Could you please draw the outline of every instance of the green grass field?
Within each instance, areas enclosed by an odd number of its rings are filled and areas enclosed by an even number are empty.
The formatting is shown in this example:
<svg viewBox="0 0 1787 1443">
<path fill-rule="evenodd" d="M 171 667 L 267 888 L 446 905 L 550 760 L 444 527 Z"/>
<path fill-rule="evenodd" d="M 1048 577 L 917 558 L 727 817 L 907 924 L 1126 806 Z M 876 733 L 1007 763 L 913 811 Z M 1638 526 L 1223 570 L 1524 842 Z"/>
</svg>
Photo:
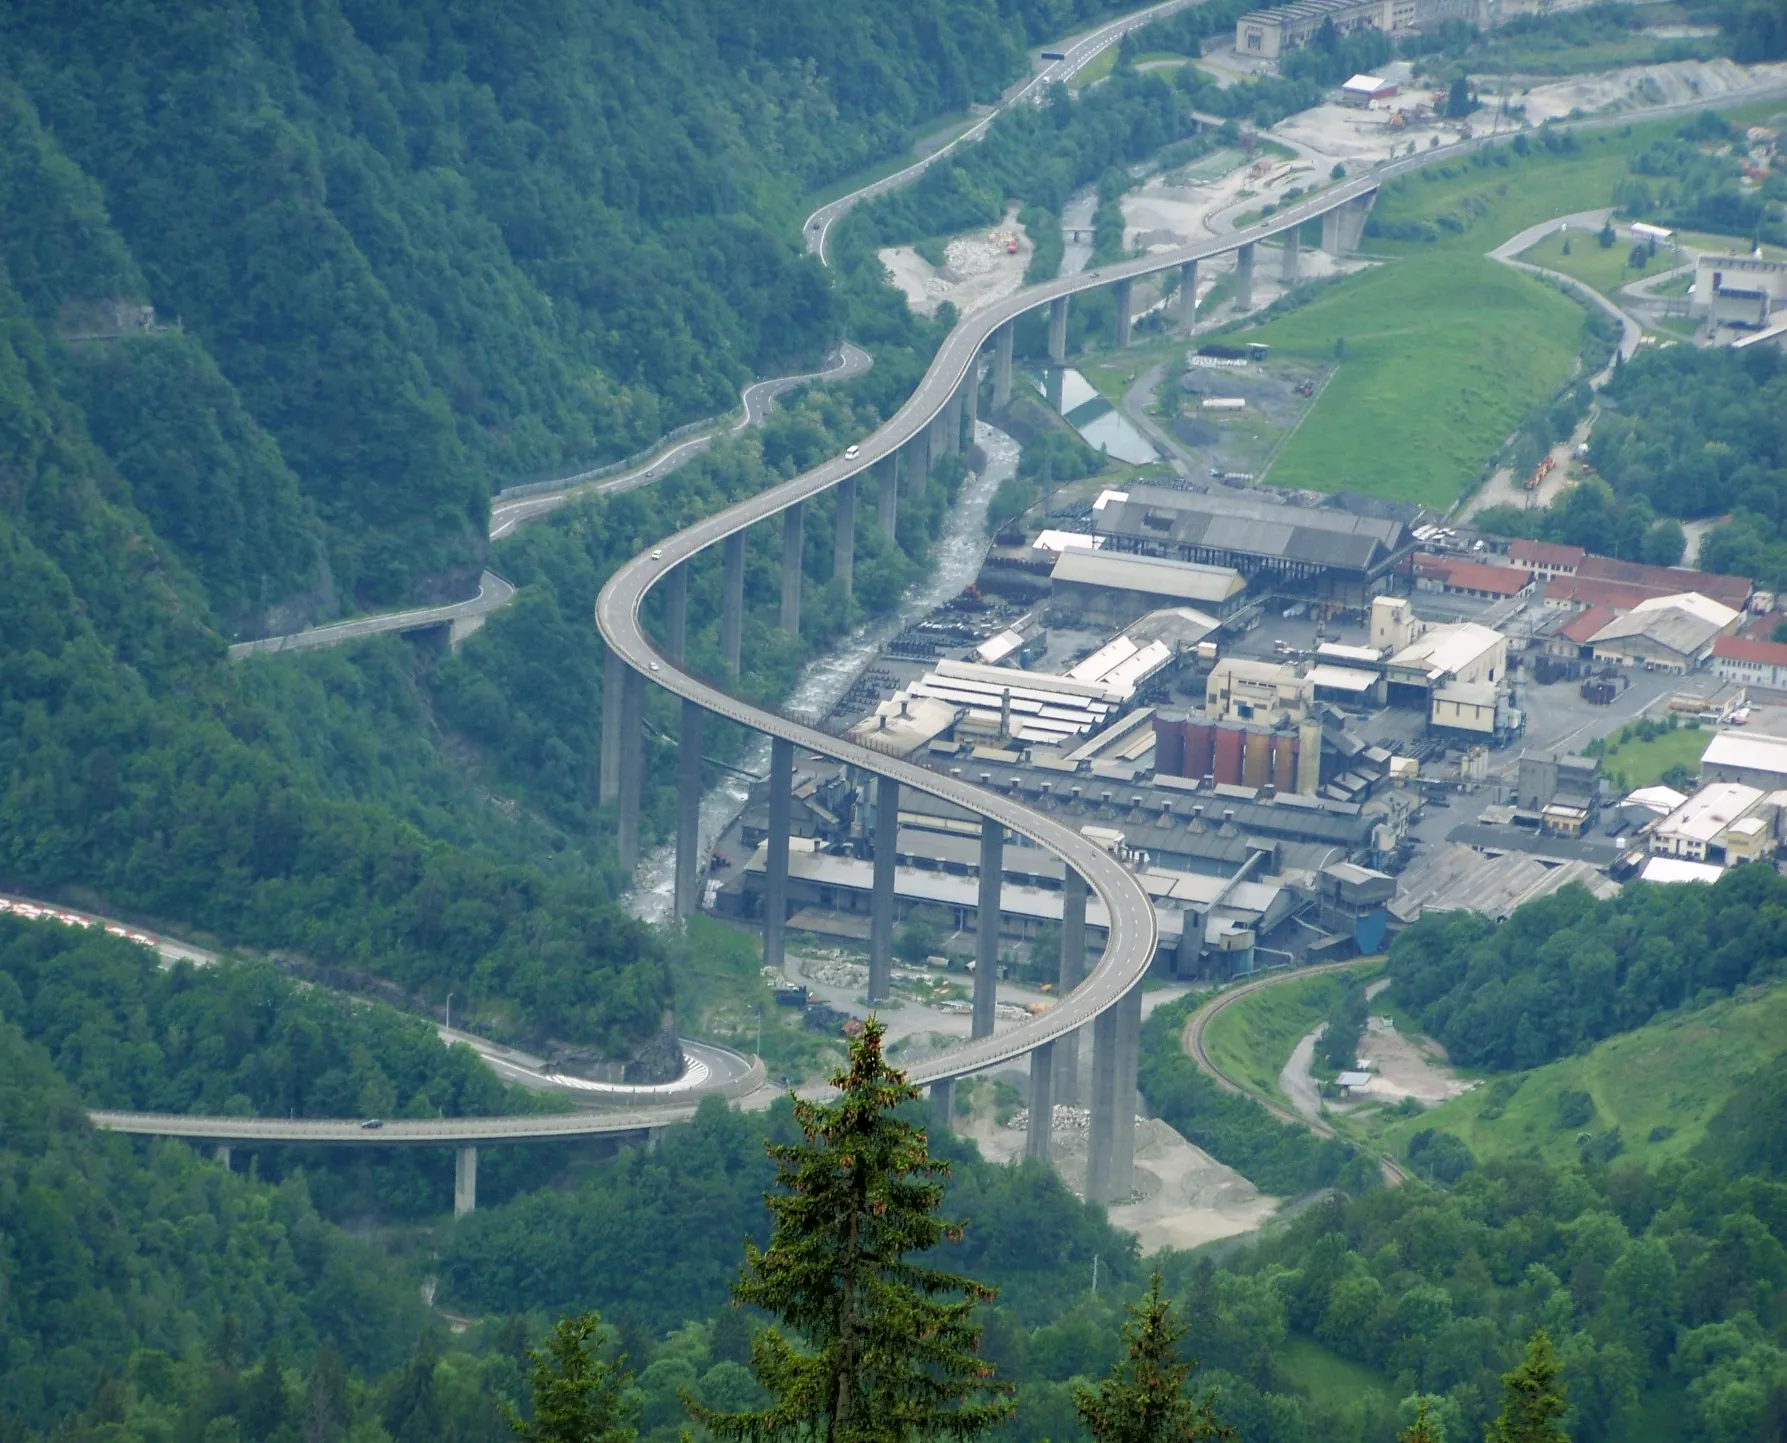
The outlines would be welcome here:
<svg viewBox="0 0 1787 1443">
<path fill-rule="evenodd" d="M 1330 491 L 1353 487 L 1378 496 L 1415 501 L 1443 510 L 1477 479 L 1484 464 L 1521 420 L 1572 375 L 1585 317 L 1577 304 L 1540 281 L 1478 256 L 1414 254 L 1398 263 L 1359 274 L 1284 318 L 1243 333 L 1246 341 L 1265 341 L 1277 352 L 1311 360 L 1330 360 L 1341 338 L 1346 354 L 1317 406 L 1281 452 L 1268 478 L 1272 485 Z"/>
<path fill-rule="evenodd" d="M 1225 1008 L 1206 1028 L 1205 1045 L 1212 1059 L 1224 1074 L 1268 1097 L 1282 1098 L 1277 1077 L 1300 1038 L 1323 1020 L 1344 983 L 1341 978 L 1327 974 L 1265 988 Z M 1374 976 L 1378 959 L 1363 964 L 1354 975 Z"/>
<path fill-rule="evenodd" d="M 1577 1158 L 1579 1133 L 1603 1134 L 1617 1126 L 1627 1154 L 1653 1163 L 1687 1154 L 1704 1136 L 1707 1123 L 1743 1079 L 1776 1059 L 1787 1045 L 1787 985 L 1761 989 L 1609 1039 L 1585 1053 L 1509 1078 L 1520 1083 L 1495 1117 L 1496 1082 L 1492 1081 L 1416 1118 L 1373 1119 L 1362 1132 L 1395 1156 L 1405 1156 L 1409 1137 L 1424 1128 L 1436 1128 L 1460 1137 L 1480 1161 L 1530 1155 L 1558 1165 Z M 1559 1126 L 1559 1097 L 1566 1091 L 1587 1092 L 1595 1101 L 1596 1117 L 1587 1124 Z"/>
<path fill-rule="evenodd" d="M 1569 275 L 1581 280 L 1605 296 L 1614 297 L 1621 286 L 1670 269 L 1675 263 L 1669 251 L 1663 248 L 1643 269 L 1634 269 L 1627 265 L 1633 250 L 1633 244 L 1623 236 L 1610 248 L 1601 248 L 1592 230 L 1576 228 L 1566 233 L 1553 233 L 1519 255 L 1521 260 Z M 1568 255 L 1562 250 L 1567 241 L 1570 247 Z"/>
<path fill-rule="evenodd" d="M 1387 1396 L 1392 1390 L 1390 1380 L 1364 1366 L 1342 1357 L 1311 1338 L 1292 1335 L 1276 1353 L 1277 1360 L 1294 1384 L 1311 1397 L 1333 1400 L 1355 1397 L 1371 1389 Z"/>
<path fill-rule="evenodd" d="M 1711 730 L 1682 728 L 1647 741 L 1631 740 L 1611 748 L 1603 757 L 1603 767 L 1621 792 L 1656 784 L 1667 770 L 1675 766 L 1697 767 L 1714 734 Z"/>
</svg>

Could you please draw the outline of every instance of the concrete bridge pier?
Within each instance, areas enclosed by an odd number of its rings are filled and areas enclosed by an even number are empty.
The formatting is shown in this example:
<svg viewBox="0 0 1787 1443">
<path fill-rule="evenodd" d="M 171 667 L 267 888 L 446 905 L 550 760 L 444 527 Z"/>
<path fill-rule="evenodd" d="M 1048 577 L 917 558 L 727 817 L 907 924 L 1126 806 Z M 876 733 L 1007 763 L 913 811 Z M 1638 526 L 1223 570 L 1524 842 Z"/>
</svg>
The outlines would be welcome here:
<svg viewBox="0 0 1787 1443">
<path fill-rule="evenodd" d="M 476 1146 L 461 1146 L 456 1149 L 454 1204 L 454 1217 L 463 1217 L 475 1211 L 476 1203 L 477 1165 L 478 1150 Z"/>
<path fill-rule="evenodd" d="M 769 809 L 764 902 L 764 944 L 763 965 L 780 970 L 784 962 L 791 797 L 793 774 L 793 743 L 783 738 L 772 738 L 769 784 Z"/>
<path fill-rule="evenodd" d="M 227 1171 L 232 1170 L 232 1152 L 231 1145 L 227 1143 L 218 1143 L 214 1150 L 214 1159 Z"/>
<path fill-rule="evenodd" d="M 964 380 L 962 394 L 964 405 L 964 426 L 963 445 L 970 448 L 974 445 L 978 415 L 981 366 L 978 359 L 971 365 Z"/>
<path fill-rule="evenodd" d="M 1106 1202 L 1111 1198 L 1112 1169 L 1116 1120 L 1116 1083 L 1118 1056 L 1118 1021 L 1116 1008 L 1107 1008 L 1092 1023 L 1093 1040 L 1089 1103 L 1090 1115 L 1087 1170 L 1084 1195 L 1087 1201 Z"/>
<path fill-rule="evenodd" d="M 1115 345 L 1117 349 L 1124 349 L 1130 344 L 1132 293 L 1133 289 L 1132 282 L 1126 279 L 1118 282 L 1114 288 L 1116 306 L 1115 313 Z"/>
<path fill-rule="evenodd" d="M 1253 307 L 1254 243 L 1250 242 L 1240 246 L 1236 252 L 1234 311 L 1239 312 L 1250 311 Z"/>
<path fill-rule="evenodd" d="M 842 581 L 845 597 L 851 596 L 853 581 L 853 558 L 857 495 L 857 477 L 851 476 L 839 483 L 836 493 L 834 540 L 834 576 Z"/>
<path fill-rule="evenodd" d="M 780 628 L 789 635 L 798 635 L 800 623 L 803 537 L 805 502 L 798 502 L 783 511 L 783 553 Z"/>
<path fill-rule="evenodd" d="M 1026 1142 L 1026 1155 L 1046 1163 L 1050 1156 L 1053 1106 L 1051 1076 L 1054 1047 L 1052 1043 L 1043 1043 L 1030 1052 L 1030 1111 Z"/>
<path fill-rule="evenodd" d="M 1143 992 L 1139 981 L 1113 1010 L 1117 1018 L 1117 1061 L 1115 1081 L 1109 1200 L 1122 1201 L 1135 1191 L 1134 1163 L 1139 1057 L 1139 1038 Z"/>
<path fill-rule="evenodd" d="M 734 674 L 738 673 L 741 664 L 745 535 L 742 530 L 727 537 L 723 545 L 722 575 L 721 642 L 723 658 Z"/>
<path fill-rule="evenodd" d="M 642 781 L 644 769 L 644 677 L 629 666 L 624 669 L 620 722 L 619 815 L 617 833 L 617 852 L 619 865 L 624 873 L 631 874 L 638 865 Z"/>
<path fill-rule="evenodd" d="M 1287 286 L 1293 284 L 1298 278 L 1300 255 L 1300 227 L 1294 227 L 1289 230 L 1281 233 L 1282 259 L 1281 280 Z"/>
<path fill-rule="evenodd" d="M 1058 996 L 1064 1000 L 1083 980 L 1085 972 L 1085 924 L 1088 892 L 1086 880 L 1069 866 L 1064 879 L 1063 910 L 1058 985 Z M 1077 1106 L 1081 1101 L 1080 1084 L 1081 1028 L 1059 1040 L 1055 1046 L 1053 1077 L 1056 1099 L 1064 1104 Z"/>
<path fill-rule="evenodd" d="M 900 784 L 895 778 L 879 777 L 876 784 L 873 873 L 871 902 L 868 998 L 871 1005 L 887 1001 L 891 996 L 891 973 L 895 902 L 895 878 Z"/>
<path fill-rule="evenodd" d="M 959 453 L 963 408 L 962 392 L 958 389 L 946 402 L 932 426 L 937 436 L 932 448 L 935 455 L 946 457 Z"/>
<path fill-rule="evenodd" d="M 890 540 L 895 537 L 897 524 L 899 452 L 895 451 L 876 464 L 879 489 L 878 502 L 878 520 L 881 530 Z"/>
<path fill-rule="evenodd" d="M 605 655 L 602 729 L 598 784 L 598 805 L 605 804 L 618 798 L 620 778 L 623 694 L 627 667 L 618 654 L 609 648 Z"/>
<path fill-rule="evenodd" d="M 1365 224 L 1378 192 L 1374 190 L 1344 202 L 1323 214 L 1321 248 L 1338 259 L 1357 249 L 1363 238 Z"/>
<path fill-rule="evenodd" d="M 1009 403 L 1012 394 L 1014 323 L 1008 321 L 995 332 L 995 349 L 992 404 L 996 411 Z"/>
<path fill-rule="evenodd" d="M 993 819 L 984 819 L 982 825 L 977 916 L 976 951 L 971 1037 L 976 1039 L 992 1035 L 995 1028 L 1004 827 Z"/>
<path fill-rule="evenodd" d="M 681 704 L 678 750 L 678 779 L 673 907 L 673 917 L 678 920 L 686 919 L 699 911 L 704 870 L 699 833 L 701 796 L 702 707 L 685 699 Z"/>
<path fill-rule="evenodd" d="M 950 1131 L 952 1127 L 955 1079 L 949 1078 L 930 1084 L 930 1094 L 936 1126 L 943 1131 Z"/>
<path fill-rule="evenodd" d="M 1197 278 L 1198 264 L 1195 260 L 1183 263 L 1180 274 L 1179 319 L 1182 326 L 1189 329 L 1196 324 L 1197 296 Z"/>
<path fill-rule="evenodd" d="M 918 497 L 924 494 L 933 457 L 932 437 L 933 425 L 928 425 L 919 429 L 907 444 L 905 450 L 906 472 L 906 489 L 909 496 Z"/>
<path fill-rule="evenodd" d="M 666 652 L 672 661 L 682 663 L 685 654 L 687 619 L 687 563 L 679 563 L 670 569 L 664 580 L 666 592 Z"/>
<path fill-rule="evenodd" d="M 1066 356 L 1068 296 L 1061 296 L 1051 301 L 1049 313 L 1048 353 L 1051 362 L 1057 366 L 1064 365 Z"/>
</svg>

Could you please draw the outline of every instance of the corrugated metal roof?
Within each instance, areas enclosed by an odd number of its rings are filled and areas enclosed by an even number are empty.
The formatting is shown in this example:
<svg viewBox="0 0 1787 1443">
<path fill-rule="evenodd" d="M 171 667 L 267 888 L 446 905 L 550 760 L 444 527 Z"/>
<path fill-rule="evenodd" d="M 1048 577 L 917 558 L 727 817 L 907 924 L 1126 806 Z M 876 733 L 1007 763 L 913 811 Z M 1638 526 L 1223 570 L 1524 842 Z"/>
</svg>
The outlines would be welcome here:
<svg viewBox="0 0 1787 1443">
<path fill-rule="evenodd" d="M 1234 569 L 1160 558 L 1069 549 L 1059 556 L 1051 573 L 1051 580 L 1124 590 L 1219 605 L 1245 590 L 1246 582 Z"/>
</svg>

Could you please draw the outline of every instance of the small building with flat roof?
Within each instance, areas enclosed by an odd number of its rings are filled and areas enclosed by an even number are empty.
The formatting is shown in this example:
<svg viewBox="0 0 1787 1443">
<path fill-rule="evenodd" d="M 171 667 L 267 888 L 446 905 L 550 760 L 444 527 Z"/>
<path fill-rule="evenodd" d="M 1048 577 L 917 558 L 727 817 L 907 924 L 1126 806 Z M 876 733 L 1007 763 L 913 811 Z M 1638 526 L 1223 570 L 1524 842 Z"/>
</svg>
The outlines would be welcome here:
<svg viewBox="0 0 1787 1443">
<path fill-rule="evenodd" d="M 1246 580 L 1233 568 L 1169 558 L 1069 547 L 1058 554 L 1051 571 L 1051 613 L 1070 616 L 1081 623 L 1125 625 L 1146 613 L 1166 605 L 1187 605 L 1220 618 L 1237 608 L 1246 589 Z"/>
<path fill-rule="evenodd" d="M 1715 734 L 1701 758 L 1700 769 L 1703 781 L 1732 781 L 1763 789 L 1787 788 L 1787 738 L 1747 732 L 1725 731 Z"/>
</svg>

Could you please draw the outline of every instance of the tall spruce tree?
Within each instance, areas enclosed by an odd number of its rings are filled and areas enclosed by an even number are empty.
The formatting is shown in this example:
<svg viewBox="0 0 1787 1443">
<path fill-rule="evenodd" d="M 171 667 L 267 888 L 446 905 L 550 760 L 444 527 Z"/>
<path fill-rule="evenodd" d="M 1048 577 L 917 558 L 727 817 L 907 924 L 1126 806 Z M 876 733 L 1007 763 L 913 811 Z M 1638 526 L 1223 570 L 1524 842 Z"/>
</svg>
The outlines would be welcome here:
<svg viewBox="0 0 1787 1443">
<path fill-rule="evenodd" d="M 1546 1330 L 1540 1329 L 1530 1338 L 1522 1364 L 1502 1378 L 1503 1401 L 1500 1414 L 1486 1433 L 1487 1443 L 1568 1443 L 1568 1437 L 1557 1423 L 1567 1410 L 1564 1385 L 1558 1379 L 1561 1370 Z"/>
<path fill-rule="evenodd" d="M 542 1349 L 530 1350 L 531 1417 L 524 1419 L 509 1411 L 508 1420 L 512 1431 L 526 1443 L 632 1443 L 638 1434 L 632 1420 L 637 1404 L 628 1394 L 631 1376 L 624 1367 L 624 1356 L 609 1364 L 598 1355 L 602 1322 L 595 1312 L 560 1319 Z"/>
<path fill-rule="evenodd" d="M 685 1395 L 685 1406 L 716 1438 L 754 1443 L 823 1439 L 827 1443 L 906 1443 L 929 1438 L 974 1439 L 1011 1414 L 1010 1391 L 978 1351 L 981 1328 L 972 1315 L 976 1302 L 991 1301 L 994 1292 L 969 1278 L 913 1263 L 910 1256 L 962 1238 L 962 1225 L 938 1218 L 948 1165 L 929 1156 L 926 1134 L 896 1111 L 919 1094 L 882 1056 L 883 1027 L 872 1019 L 849 1048 L 847 1069 L 831 1079 L 841 1096 L 832 1104 L 796 1100 L 794 1110 L 804 1141 L 767 1146 L 778 1170 L 778 1190 L 768 1197 L 773 1229 L 767 1251 L 750 1244 L 734 1297 L 779 1319 L 801 1343 L 772 1326 L 757 1333 L 751 1346 L 751 1369 L 774 1401 L 762 1411 L 721 1412 Z"/>
<path fill-rule="evenodd" d="M 1122 1330 L 1125 1352 L 1102 1383 L 1076 1392 L 1075 1405 L 1079 1418 L 1096 1443 L 1196 1443 L 1233 1438 L 1233 1431 L 1220 1425 L 1214 1415 L 1215 1390 L 1200 1401 L 1182 1396 L 1183 1387 L 1197 1363 L 1180 1359 L 1177 1345 L 1188 1329 L 1175 1315 L 1171 1300 L 1161 1295 L 1161 1275 L 1154 1272 L 1147 1295 L 1128 1309 L 1131 1317 Z"/>
<path fill-rule="evenodd" d="M 1429 1403 L 1425 1398 L 1418 1403 L 1416 1415 L 1409 1427 L 1399 1432 L 1397 1436 L 1397 1443 L 1444 1443 L 1437 1426 L 1429 1417 Z"/>
</svg>

